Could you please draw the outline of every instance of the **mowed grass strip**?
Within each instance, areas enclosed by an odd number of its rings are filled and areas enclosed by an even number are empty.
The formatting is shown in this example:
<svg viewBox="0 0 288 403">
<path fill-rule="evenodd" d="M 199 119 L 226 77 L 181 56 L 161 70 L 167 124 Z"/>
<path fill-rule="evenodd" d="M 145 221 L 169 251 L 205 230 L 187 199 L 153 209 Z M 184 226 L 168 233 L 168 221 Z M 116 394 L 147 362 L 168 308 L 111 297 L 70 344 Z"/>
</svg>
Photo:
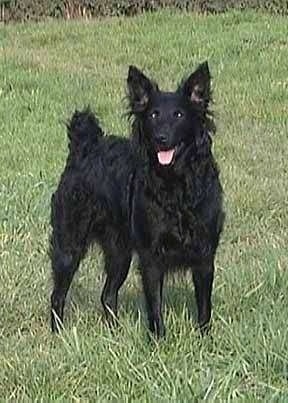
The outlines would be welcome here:
<svg viewBox="0 0 288 403">
<path fill-rule="evenodd" d="M 287 156 L 288 152 L 287 129 L 288 95 L 287 62 L 287 19 L 248 12 L 209 16 L 174 13 L 168 11 L 125 19 L 105 19 L 100 21 L 50 22 L 38 24 L 0 26 L 0 167 L 0 248 L 1 268 L 0 291 L 0 398 L 6 401 L 31 400 L 37 401 L 64 400 L 168 401 L 229 400 L 240 398 L 283 402 L 288 400 L 288 332 L 287 328 L 288 252 Z M 217 270 L 213 298 L 214 305 L 212 337 L 201 340 L 195 328 L 194 292 L 189 276 L 167 283 L 165 294 L 165 315 L 167 323 L 167 338 L 158 345 L 148 342 L 140 279 L 134 266 L 120 296 L 120 328 L 112 332 L 103 323 L 99 298 L 103 282 L 101 251 L 96 247 L 89 253 L 73 283 L 67 304 L 65 329 L 59 337 L 52 337 L 49 327 L 50 267 L 48 256 L 49 218 L 50 198 L 65 163 L 67 144 L 64 123 L 74 109 L 90 104 L 97 111 L 106 130 L 126 136 L 129 130 L 125 117 L 125 80 L 129 63 L 137 65 L 168 89 L 173 87 L 200 62 L 209 59 L 214 81 L 214 107 L 218 128 L 214 148 L 220 167 L 225 192 L 227 220 L 217 259 Z"/>
</svg>

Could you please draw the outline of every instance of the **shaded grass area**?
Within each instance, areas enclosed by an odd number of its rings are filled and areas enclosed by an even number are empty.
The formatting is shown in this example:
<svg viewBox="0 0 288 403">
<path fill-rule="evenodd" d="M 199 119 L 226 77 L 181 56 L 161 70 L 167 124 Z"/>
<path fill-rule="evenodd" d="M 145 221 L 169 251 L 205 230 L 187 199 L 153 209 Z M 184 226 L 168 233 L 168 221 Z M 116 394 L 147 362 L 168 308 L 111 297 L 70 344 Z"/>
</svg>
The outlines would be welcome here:
<svg viewBox="0 0 288 403">
<path fill-rule="evenodd" d="M 1 264 L 0 299 L 0 397 L 6 400 L 60 400 L 64 399 L 170 401 L 240 398 L 285 401 L 288 397 L 288 363 L 287 300 L 288 278 L 287 126 L 288 85 L 287 76 L 287 21 L 283 18 L 251 13 L 230 13 L 218 16 L 205 16 L 163 12 L 127 19 L 109 19 L 100 21 L 61 23 L 57 22 L 0 27 L 0 115 L 0 252 Z M 172 88 L 200 62 L 208 58 L 214 79 L 215 110 L 218 128 L 214 149 L 220 166 L 226 197 L 227 223 L 217 258 L 217 272 L 213 299 L 214 305 L 212 338 L 201 340 L 194 326 L 194 294 L 189 277 L 167 282 L 165 316 L 167 323 L 168 338 L 159 345 L 148 343 L 140 282 L 134 266 L 120 296 L 120 328 L 112 333 L 102 321 L 99 298 L 103 281 L 101 253 L 96 246 L 84 261 L 72 287 L 67 305 L 66 329 L 60 337 L 52 337 L 49 331 L 49 297 L 51 286 L 49 260 L 47 255 L 50 196 L 56 185 L 66 157 L 66 142 L 64 122 L 76 107 L 91 104 L 97 111 L 107 131 L 124 135 L 128 134 L 128 126 L 122 114 L 125 110 L 124 87 L 128 64 L 135 64 L 154 77 L 165 88 Z"/>
</svg>

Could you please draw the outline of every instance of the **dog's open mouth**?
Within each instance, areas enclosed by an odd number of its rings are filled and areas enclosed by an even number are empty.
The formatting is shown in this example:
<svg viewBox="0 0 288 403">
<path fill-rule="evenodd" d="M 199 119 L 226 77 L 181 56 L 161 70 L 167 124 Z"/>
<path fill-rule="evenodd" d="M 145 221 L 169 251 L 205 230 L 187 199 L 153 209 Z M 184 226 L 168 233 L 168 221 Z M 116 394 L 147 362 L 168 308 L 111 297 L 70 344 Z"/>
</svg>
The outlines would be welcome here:
<svg viewBox="0 0 288 403">
<path fill-rule="evenodd" d="M 169 165 L 174 161 L 175 151 L 176 153 L 176 148 L 171 148 L 173 149 L 158 151 L 157 154 L 159 164 L 164 165 Z"/>
</svg>

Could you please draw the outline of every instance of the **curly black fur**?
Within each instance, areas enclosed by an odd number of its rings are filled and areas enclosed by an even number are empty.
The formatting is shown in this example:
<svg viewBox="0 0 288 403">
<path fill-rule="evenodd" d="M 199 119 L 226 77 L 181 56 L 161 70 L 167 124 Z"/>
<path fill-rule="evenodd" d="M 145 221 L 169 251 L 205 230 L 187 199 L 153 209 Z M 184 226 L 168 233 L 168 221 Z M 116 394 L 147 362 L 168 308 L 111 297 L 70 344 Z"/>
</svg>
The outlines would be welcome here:
<svg viewBox="0 0 288 403">
<path fill-rule="evenodd" d="M 224 219 L 222 207 L 222 191 L 219 179 L 219 172 L 211 152 L 212 136 L 216 129 L 209 107 L 211 100 L 210 75 L 206 61 L 173 92 L 160 91 L 157 84 L 151 81 L 135 67 L 130 66 L 127 83 L 132 127 L 131 139 L 122 139 L 118 137 L 104 135 L 95 116 L 89 109 L 80 112 L 76 111 L 68 125 L 69 151 L 66 165 L 57 190 L 52 197 L 51 225 L 53 230 L 51 240 L 51 255 L 54 283 L 54 287 L 51 297 L 51 320 L 52 330 L 57 330 L 57 321 L 62 324 L 65 298 L 76 270 L 89 245 L 94 241 L 100 244 L 104 252 L 106 279 L 101 299 L 107 318 L 115 319 L 117 315 L 117 298 L 119 289 L 127 277 L 133 250 L 138 253 L 147 307 L 149 327 L 158 337 L 165 333 L 162 315 L 162 291 L 164 274 L 177 268 L 191 268 L 195 287 L 199 325 L 202 330 L 207 328 L 211 315 L 211 298 L 214 270 L 214 259 Z"/>
</svg>

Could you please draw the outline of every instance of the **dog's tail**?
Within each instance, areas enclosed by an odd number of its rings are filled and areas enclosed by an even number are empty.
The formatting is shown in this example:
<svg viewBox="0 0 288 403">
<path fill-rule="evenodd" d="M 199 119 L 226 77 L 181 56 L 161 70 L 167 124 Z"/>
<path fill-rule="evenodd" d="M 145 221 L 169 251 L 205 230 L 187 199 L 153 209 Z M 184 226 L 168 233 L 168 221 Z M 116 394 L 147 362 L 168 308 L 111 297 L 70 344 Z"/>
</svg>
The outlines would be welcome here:
<svg viewBox="0 0 288 403">
<path fill-rule="evenodd" d="M 93 112 L 92 112 L 89 107 L 81 111 L 76 110 L 73 115 L 71 119 L 67 124 L 67 131 L 69 142 L 69 146 L 70 154 L 76 157 L 83 157 L 97 145 L 99 140 L 104 134 L 100 126 L 97 118 Z"/>
</svg>

